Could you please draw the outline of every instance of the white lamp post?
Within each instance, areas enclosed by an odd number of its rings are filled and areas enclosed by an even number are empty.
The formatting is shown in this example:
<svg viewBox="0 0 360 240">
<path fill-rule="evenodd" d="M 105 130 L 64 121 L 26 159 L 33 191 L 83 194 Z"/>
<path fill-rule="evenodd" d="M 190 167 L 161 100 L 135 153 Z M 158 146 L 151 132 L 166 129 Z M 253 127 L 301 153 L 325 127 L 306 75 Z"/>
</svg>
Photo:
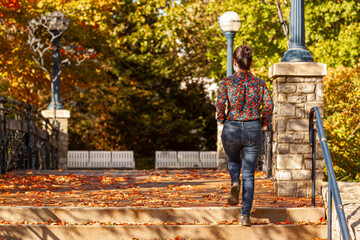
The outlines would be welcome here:
<svg viewBox="0 0 360 240">
<path fill-rule="evenodd" d="M 227 40 L 227 76 L 228 76 L 232 75 L 233 71 L 232 62 L 233 40 L 236 33 L 240 29 L 241 25 L 241 20 L 239 16 L 236 12 L 230 11 L 228 11 L 221 15 L 218 22 L 220 29 L 224 34 Z"/>
</svg>

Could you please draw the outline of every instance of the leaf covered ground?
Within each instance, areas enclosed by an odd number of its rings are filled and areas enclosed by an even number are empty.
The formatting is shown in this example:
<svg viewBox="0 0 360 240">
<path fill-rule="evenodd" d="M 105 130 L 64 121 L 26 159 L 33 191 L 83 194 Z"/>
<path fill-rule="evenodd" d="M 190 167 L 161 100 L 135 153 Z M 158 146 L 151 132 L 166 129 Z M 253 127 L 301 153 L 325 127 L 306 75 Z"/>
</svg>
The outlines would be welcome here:
<svg viewBox="0 0 360 240">
<path fill-rule="evenodd" d="M 14 171 L 0 176 L 0 206 L 65 206 L 88 207 L 232 207 L 227 204 L 230 186 L 230 178 L 227 170 L 69 170 L 55 170 L 47 171 Z M 264 177 L 264 173 L 258 172 L 256 176 L 255 185 L 254 207 L 311 207 L 311 198 L 277 197 L 274 193 L 273 181 Z M 321 207 L 321 198 L 316 198 L 316 206 Z"/>
</svg>

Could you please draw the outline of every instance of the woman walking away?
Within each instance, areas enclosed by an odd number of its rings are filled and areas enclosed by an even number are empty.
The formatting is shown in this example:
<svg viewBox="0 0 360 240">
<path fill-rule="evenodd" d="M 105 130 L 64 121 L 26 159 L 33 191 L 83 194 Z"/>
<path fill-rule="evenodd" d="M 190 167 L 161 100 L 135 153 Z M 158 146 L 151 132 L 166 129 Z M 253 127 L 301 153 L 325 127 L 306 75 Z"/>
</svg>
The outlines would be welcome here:
<svg viewBox="0 0 360 240">
<path fill-rule="evenodd" d="M 273 104 L 271 96 L 265 82 L 261 79 L 251 74 L 249 70 L 252 63 L 252 48 L 247 45 L 242 45 L 233 52 L 233 63 L 236 73 L 223 79 L 220 84 L 218 92 L 217 103 L 217 121 L 224 125 L 222 135 L 222 141 L 228 162 L 228 167 L 231 178 L 231 192 L 228 201 L 229 205 L 237 205 L 239 202 L 239 193 L 241 184 L 240 177 L 240 172 L 242 168 L 242 179 L 243 183 L 242 194 L 241 223 L 246 226 L 251 226 L 250 215 L 252 207 L 254 192 L 254 175 L 256 166 L 256 162 L 262 146 L 262 135 L 261 128 L 267 126 L 271 118 L 273 110 Z M 227 102 L 227 111 L 225 111 Z"/>
</svg>

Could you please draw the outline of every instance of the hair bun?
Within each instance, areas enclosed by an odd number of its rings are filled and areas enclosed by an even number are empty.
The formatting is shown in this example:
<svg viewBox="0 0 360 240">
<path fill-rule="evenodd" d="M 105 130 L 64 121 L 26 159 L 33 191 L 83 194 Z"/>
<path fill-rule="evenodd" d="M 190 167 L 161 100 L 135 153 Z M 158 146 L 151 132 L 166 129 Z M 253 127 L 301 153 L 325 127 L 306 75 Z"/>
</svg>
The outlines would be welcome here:
<svg viewBox="0 0 360 240">
<path fill-rule="evenodd" d="M 233 53 L 233 58 L 236 62 L 237 63 L 239 68 L 243 70 L 249 70 L 251 66 L 252 62 L 252 57 L 253 51 L 251 47 L 248 45 L 244 44 L 240 46 L 236 48 L 236 49 Z"/>
<path fill-rule="evenodd" d="M 249 46 L 245 45 L 242 45 L 242 52 L 241 54 L 248 57 L 252 57 L 252 50 Z"/>
</svg>

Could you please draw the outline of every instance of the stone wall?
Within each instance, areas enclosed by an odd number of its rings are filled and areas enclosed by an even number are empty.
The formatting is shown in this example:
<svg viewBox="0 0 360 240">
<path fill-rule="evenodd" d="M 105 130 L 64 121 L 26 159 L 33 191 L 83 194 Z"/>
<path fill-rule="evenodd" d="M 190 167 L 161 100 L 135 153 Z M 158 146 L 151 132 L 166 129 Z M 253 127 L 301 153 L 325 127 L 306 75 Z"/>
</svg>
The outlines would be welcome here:
<svg viewBox="0 0 360 240">
<path fill-rule="evenodd" d="M 360 210 L 360 182 L 338 182 L 338 186 L 345 215 L 349 231 L 350 237 L 353 240 L 360 240 L 360 213 L 359 208 Z M 332 239 L 337 239 L 341 240 L 342 239 L 339 221 L 336 213 L 335 204 L 332 200 L 332 214 L 331 218 L 332 228 Z M 324 205 L 327 209 L 328 205 L 328 183 L 325 181 L 322 190 Z M 328 211 L 325 212 L 328 214 Z M 326 217 L 329 219 L 329 216 Z"/>
<path fill-rule="evenodd" d="M 305 197 L 311 195 L 311 184 L 312 154 L 309 139 L 309 112 L 312 107 L 318 106 L 322 114 L 323 111 L 323 88 L 322 79 L 326 74 L 326 65 L 318 63 L 278 63 L 269 68 L 269 75 L 273 79 L 273 100 L 275 105 L 273 117 L 273 172 L 276 196 L 282 196 Z M 316 194 L 320 196 L 323 176 L 323 159 L 319 142 L 317 138 L 316 151 Z"/>
</svg>

